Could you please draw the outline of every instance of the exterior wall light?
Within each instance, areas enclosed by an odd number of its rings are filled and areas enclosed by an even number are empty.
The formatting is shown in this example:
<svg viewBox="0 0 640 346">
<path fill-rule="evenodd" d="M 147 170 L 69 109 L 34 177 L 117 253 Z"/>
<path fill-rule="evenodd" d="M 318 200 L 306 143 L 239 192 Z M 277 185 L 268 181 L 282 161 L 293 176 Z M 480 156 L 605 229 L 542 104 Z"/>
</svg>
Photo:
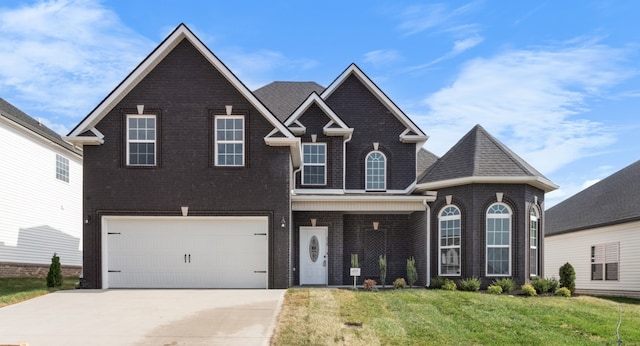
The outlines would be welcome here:
<svg viewBox="0 0 640 346">
<path fill-rule="evenodd" d="M 283 228 L 286 228 L 286 221 L 284 217 L 282 217 L 280 221 L 281 227 L 281 228 L 285 229 Z"/>
</svg>

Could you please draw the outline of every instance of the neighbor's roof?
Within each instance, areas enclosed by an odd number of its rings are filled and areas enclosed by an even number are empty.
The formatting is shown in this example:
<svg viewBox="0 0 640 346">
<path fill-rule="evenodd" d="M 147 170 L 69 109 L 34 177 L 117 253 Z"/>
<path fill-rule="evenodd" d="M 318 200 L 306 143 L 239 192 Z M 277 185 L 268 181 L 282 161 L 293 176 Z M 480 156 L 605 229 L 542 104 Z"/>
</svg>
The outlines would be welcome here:
<svg viewBox="0 0 640 346">
<path fill-rule="evenodd" d="M 276 81 L 262 87 L 253 91 L 254 95 L 281 121 L 283 122 L 314 92 L 320 94 L 325 88 L 315 82 L 298 82 Z"/>
<path fill-rule="evenodd" d="M 417 189 L 422 191 L 431 190 L 457 185 L 476 183 L 487 183 L 528 184 L 539 188 L 547 192 L 554 190 L 558 187 L 529 164 L 492 136 L 478 124 L 444 155 L 433 164 L 418 180 Z"/>
<path fill-rule="evenodd" d="M 551 208 L 545 212 L 545 235 L 547 236 L 632 221 L 640 220 L 640 160 L 630 165 L 571 197 Z"/>
<path fill-rule="evenodd" d="M 417 155 L 417 176 L 419 177 L 425 173 L 427 169 L 437 161 L 439 157 L 431 152 L 421 147 Z"/>
<path fill-rule="evenodd" d="M 63 140 L 61 136 L 41 123 L 41 122 L 33 118 L 20 110 L 2 98 L 0 98 L 0 116 L 1 116 L 26 129 L 56 144 L 65 149 L 81 156 L 82 155 L 82 151 L 76 148 L 70 143 Z"/>
</svg>

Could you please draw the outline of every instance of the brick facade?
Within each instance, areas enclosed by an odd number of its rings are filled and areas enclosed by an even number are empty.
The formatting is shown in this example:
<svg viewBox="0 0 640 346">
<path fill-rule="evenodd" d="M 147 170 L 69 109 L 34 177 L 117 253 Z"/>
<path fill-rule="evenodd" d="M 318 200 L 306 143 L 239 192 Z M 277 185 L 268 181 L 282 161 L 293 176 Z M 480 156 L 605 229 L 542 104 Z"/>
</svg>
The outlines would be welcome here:
<svg viewBox="0 0 640 346">
<path fill-rule="evenodd" d="M 17 278 L 21 277 L 42 278 L 46 278 L 49 271 L 50 266 L 41 264 L 15 263 L 0 263 L 0 278 Z M 68 266 L 62 265 L 61 268 L 63 277 L 79 277 L 82 273 L 82 267 L 76 266 Z"/>
</svg>

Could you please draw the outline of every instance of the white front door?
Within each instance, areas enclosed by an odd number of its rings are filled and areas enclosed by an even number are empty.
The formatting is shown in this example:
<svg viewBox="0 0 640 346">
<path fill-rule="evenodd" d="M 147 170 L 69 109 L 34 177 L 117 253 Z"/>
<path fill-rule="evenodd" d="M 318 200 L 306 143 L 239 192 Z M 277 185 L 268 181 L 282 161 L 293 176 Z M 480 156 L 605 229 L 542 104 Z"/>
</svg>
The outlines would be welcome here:
<svg viewBox="0 0 640 346">
<path fill-rule="evenodd" d="M 300 285 L 327 285 L 328 281 L 328 227 L 300 227 Z"/>
</svg>

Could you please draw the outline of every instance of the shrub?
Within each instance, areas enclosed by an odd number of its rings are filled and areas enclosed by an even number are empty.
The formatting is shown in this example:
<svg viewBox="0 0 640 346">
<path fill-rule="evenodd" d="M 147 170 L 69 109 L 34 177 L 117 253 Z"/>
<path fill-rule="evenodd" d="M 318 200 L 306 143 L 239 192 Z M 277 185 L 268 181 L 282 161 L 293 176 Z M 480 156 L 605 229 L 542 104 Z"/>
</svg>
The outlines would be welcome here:
<svg viewBox="0 0 640 346">
<path fill-rule="evenodd" d="M 528 296 L 536 296 L 537 294 L 536 289 L 531 285 L 533 284 L 525 284 L 521 286 L 521 289 L 522 293 Z"/>
<path fill-rule="evenodd" d="M 380 276 L 381 284 L 384 289 L 385 286 L 386 276 L 387 266 L 386 255 L 380 255 L 379 258 L 379 262 Z"/>
<path fill-rule="evenodd" d="M 448 278 L 437 276 L 439 277 L 432 278 L 430 285 L 430 288 L 436 289 L 440 289 L 445 283 L 447 279 Z"/>
<path fill-rule="evenodd" d="M 501 294 L 503 291 L 501 286 L 495 285 L 490 285 L 489 287 L 488 285 L 487 292 L 490 294 Z"/>
<path fill-rule="evenodd" d="M 418 278 L 418 274 L 416 269 L 415 266 L 415 260 L 413 256 L 406 260 L 408 261 L 406 267 L 407 271 L 407 276 L 408 282 L 410 287 L 413 287 Z"/>
<path fill-rule="evenodd" d="M 571 291 L 566 287 L 561 287 L 555 291 L 555 295 L 557 296 L 570 297 L 571 295 Z"/>
<path fill-rule="evenodd" d="M 477 291 L 480 289 L 481 283 L 480 279 L 476 277 L 471 277 L 473 278 L 467 278 L 460 281 L 460 288 L 465 291 Z"/>
<path fill-rule="evenodd" d="M 448 290 L 453 291 L 457 290 L 457 286 L 454 281 L 447 279 L 446 278 L 446 282 L 444 284 L 441 288 L 444 290 Z"/>
<path fill-rule="evenodd" d="M 558 281 L 554 278 L 548 279 L 550 278 L 544 278 L 536 277 L 531 280 L 531 284 L 534 288 L 538 294 L 549 292 L 555 292 L 559 285 Z"/>
<path fill-rule="evenodd" d="M 358 254 L 351 254 L 351 268 L 359 268 Z"/>
<path fill-rule="evenodd" d="M 404 278 L 397 278 L 393 283 L 394 288 L 396 289 L 400 289 L 405 287 L 406 285 L 406 280 L 405 282 Z"/>
<path fill-rule="evenodd" d="M 493 285 L 499 286 L 502 288 L 502 292 L 507 293 L 508 293 L 512 292 L 515 288 L 515 282 L 510 278 L 501 278 L 493 281 Z"/>
<path fill-rule="evenodd" d="M 48 287 L 57 287 L 62 286 L 63 278 L 61 268 L 60 260 L 56 253 L 54 253 L 46 280 Z"/>
<path fill-rule="evenodd" d="M 559 287 L 559 281 L 554 277 L 550 278 L 552 279 L 547 279 L 549 283 L 549 287 L 548 292 L 550 292 L 554 293 Z"/>
<path fill-rule="evenodd" d="M 364 279 L 363 287 L 365 291 L 371 291 L 371 290 L 375 289 L 376 284 L 377 284 L 375 280 L 371 279 L 366 279 L 365 281 Z"/>
<path fill-rule="evenodd" d="M 561 266 L 559 270 L 560 280 L 560 285 L 569 289 L 572 295 L 575 294 L 575 284 L 576 276 L 575 271 L 572 265 L 568 262 Z"/>
</svg>

